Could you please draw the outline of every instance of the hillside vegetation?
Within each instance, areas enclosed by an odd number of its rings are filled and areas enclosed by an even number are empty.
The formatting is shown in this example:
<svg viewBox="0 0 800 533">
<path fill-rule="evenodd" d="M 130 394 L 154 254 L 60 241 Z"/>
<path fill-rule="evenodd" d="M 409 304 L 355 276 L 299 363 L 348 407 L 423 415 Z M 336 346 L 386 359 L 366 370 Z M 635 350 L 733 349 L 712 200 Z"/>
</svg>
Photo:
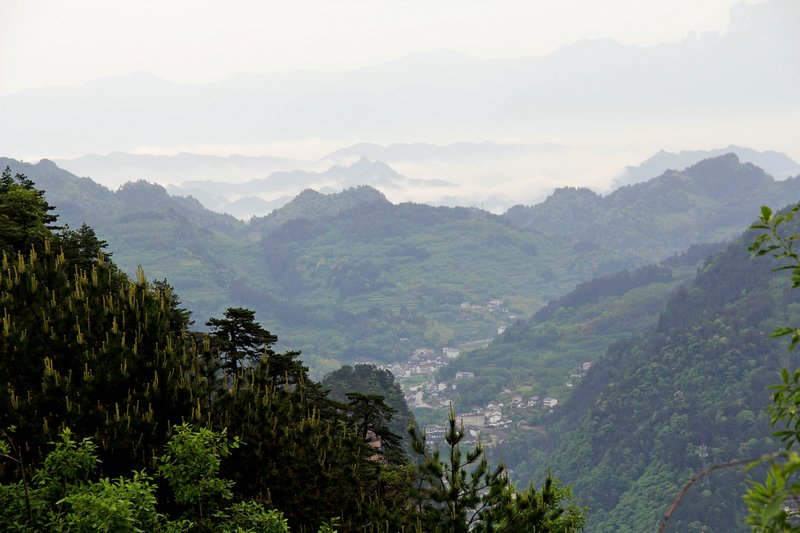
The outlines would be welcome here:
<svg viewBox="0 0 800 533">
<path fill-rule="evenodd" d="M 577 386 L 563 409 L 558 413 L 547 448 L 551 451 L 540 456 L 541 464 L 553 464 L 556 475 L 574 481 L 576 493 L 591 507 L 590 526 L 591 531 L 641 531 L 643 527 L 653 528 L 690 474 L 710 465 L 730 460 L 755 458 L 781 447 L 771 436 L 765 409 L 771 398 L 766 388 L 778 381 L 781 367 L 795 368 L 800 362 L 796 353 L 786 351 L 786 344 L 769 338 L 769 331 L 785 324 L 796 324 L 800 318 L 798 295 L 789 291 L 785 280 L 772 272 L 769 262 L 751 258 L 746 249 L 753 235 L 747 234 L 707 262 L 690 285 L 676 289 L 651 329 L 614 343 Z M 747 475 L 739 468 L 716 473 L 691 489 L 670 522 L 670 531 L 745 531 L 743 495 Z M 757 471 L 749 473 L 757 479 L 762 475 Z"/>
<path fill-rule="evenodd" d="M 58 227 L 50 205 L 28 177 L 6 171 L 0 177 L 0 305 L 3 309 L 0 362 L 0 523 L 3 529 L 26 532 L 45 531 L 221 531 L 254 532 L 323 531 L 506 533 L 554 528 L 574 532 L 583 526 L 582 511 L 572 504 L 569 491 L 546 475 L 544 483 L 518 492 L 510 483 L 503 466 L 490 467 L 480 447 L 461 454 L 462 433 L 452 417 L 445 447 L 431 450 L 412 430 L 409 447 L 389 428 L 397 414 L 408 423 L 409 415 L 391 374 L 361 365 L 350 377 L 346 368 L 333 377 L 340 402 L 310 377 L 297 352 L 279 353 L 272 349 L 278 338 L 255 321 L 252 309 L 231 308 L 207 321 L 208 334 L 190 330 L 189 314 L 166 281 L 148 282 L 141 268 L 132 280 L 102 252 L 106 246 L 87 225 L 76 231 Z"/>
<path fill-rule="evenodd" d="M 540 206 L 514 208 L 501 218 L 477 209 L 434 207 L 416 204 L 391 204 L 376 190 L 364 186 L 327 196 L 307 190 L 283 208 L 247 224 L 206 210 L 194 199 L 169 196 L 162 187 L 144 182 L 128 183 L 114 193 L 88 179 L 75 177 L 45 160 L 33 166 L 10 160 L 0 161 L 32 177 L 57 207 L 62 221 L 75 228 L 86 222 L 115 250 L 115 262 L 129 274 L 144 264 L 155 279 L 169 279 L 200 323 L 224 310 L 224 302 L 254 308 L 261 323 L 282 332 L 281 348 L 303 348 L 315 376 L 334 369 L 342 362 L 404 360 L 414 348 L 453 346 L 494 337 L 498 328 L 530 315 L 548 301 L 562 295 L 583 281 L 679 253 L 692 243 L 727 239 L 750 220 L 753 205 L 796 193 L 797 180 L 777 181 L 730 155 L 704 162 L 682 172 L 669 172 L 646 183 L 625 187 L 603 198 L 588 191 L 560 190 Z M 463 312 L 462 302 L 480 306 L 493 299 L 502 300 L 507 313 Z"/>
<path fill-rule="evenodd" d="M 377 190 L 363 186 L 327 196 L 308 190 L 278 211 L 248 224 L 203 209 L 194 199 L 170 197 L 162 187 L 142 182 L 128 183 L 114 193 L 87 179 L 77 178 L 44 161 L 36 165 L 10 164 L 34 177 L 58 209 L 61 220 L 74 227 L 87 222 L 115 251 L 115 261 L 124 271 L 134 273 L 139 265 L 147 265 L 154 279 L 168 278 L 200 323 L 224 310 L 225 302 L 254 309 L 262 323 L 283 333 L 281 347 L 302 348 L 316 375 L 338 368 L 339 362 L 400 360 L 417 347 L 453 345 L 490 337 L 513 316 L 525 316 L 587 277 L 616 270 L 629 263 L 625 256 L 602 250 L 569 250 L 537 233 L 513 228 L 503 218 L 477 209 L 433 207 L 419 204 L 391 204 Z M 482 304 L 492 299 L 502 299 L 509 311 L 502 316 L 474 313 L 464 321 L 460 305 L 464 302 Z"/>
<path fill-rule="evenodd" d="M 722 244 L 695 245 L 687 253 L 667 259 L 657 265 L 648 265 L 631 271 L 625 270 L 583 282 L 569 293 L 550 302 L 535 313 L 531 319 L 515 323 L 486 348 L 466 352 L 438 373 L 437 379 L 450 381 L 457 371 L 474 373 L 473 379 L 459 381 L 453 400 L 461 408 L 481 407 L 492 401 L 509 401 L 514 395 L 547 397 L 565 399 L 583 376 L 582 364 L 597 362 L 614 342 L 649 330 L 657 323 L 659 314 L 675 289 L 691 281 L 708 255 L 723 248 Z"/>
</svg>

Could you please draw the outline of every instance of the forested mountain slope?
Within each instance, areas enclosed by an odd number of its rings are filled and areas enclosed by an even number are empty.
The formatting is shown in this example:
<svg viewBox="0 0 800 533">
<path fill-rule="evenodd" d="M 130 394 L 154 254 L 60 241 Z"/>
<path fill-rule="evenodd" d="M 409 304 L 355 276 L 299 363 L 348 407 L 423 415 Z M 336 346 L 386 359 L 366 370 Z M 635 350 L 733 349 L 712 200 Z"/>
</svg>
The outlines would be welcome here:
<svg viewBox="0 0 800 533">
<path fill-rule="evenodd" d="M 649 265 L 632 270 L 625 270 L 583 282 L 568 294 L 552 301 L 536 312 L 530 320 L 520 321 L 510 326 L 486 348 L 467 352 L 439 372 L 439 378 L 448 382 L 458 371 L 474 373 L 474 379 L 460 381 L 453 399 L 459 408 L 480 407 L 491 401 L 509 401 L 514 395 L 552 397 L 563 400 L 569 396 L 571 389 L 582 377 L 582 364 L 597 362 L 615 341 L 647 331 L 657 324 L 660 312 L 674 290 L 692 280 L 698 268 L 709 255 L 723 249 L 723 244 L 694 245 L 683 254 L 669 258 L 656 265 Z M 506 460 L 522 480 L 531 475 L 526 464 L 531 460 L 525 455 L 531 448 L 524 446 L 519 452 L 506 452 Z M 534 417 L 531 423 L 542 422 Z"/>
<path fill-rule="evenodd" d="M 766 387 L 778 381 L 780 367 L 795 368 L 800 362 L 796 353 L 786 351 L 786 343 L 768 337 L 774 327 L 800 323 L 800 303 L 781 274 L 772 273 L 770 260 L 751 258 L 746 249 L 754 235 L 747 234 L 707 262 L 690 286 L 678 289 L 671 297 L 652 330 L 615 343 L 575 389 L 551 435 L 551 451 L 540 464 L 552 465 L 556 476 L 574 481 L 577 496 L 592 509 L 589 531 L 640 531 L 653 529 L 690 474 L 717 462 L 755 457 L 780 447 L 769 437 L 770 429 L 764 410 L 771 397 Z M 746 487 L 742 469 L 730 469 L 710 476 L 690 490 L 671 520 L 669 531 L 745 531 L 741 497 Z"/>
<path fill-rule="evenodd" d="M 738 234 L 743 226 L 750 222 L 760 205 L 783 205 L 787 198 L 800 197 L 800 181 L 797 177 L 777 182 L 761 169 L 749 163 L 742 164 L 735 154 L 730 153 L 702 161 L 681 171 L 670 170 L 646 182 L 624 186 L 605 196 L 601 196 L 587 189 L 566 188 L 558 189 L 543 203 L 533 206 L 514 206 L 503 215 L 515 226 L 535 230 L 554 238 L 564 239 L 578 246 L 597 246 L 634 254 L 649 261 L 657 261 L 671 254 L 680 253 L 694 243 L 727 240 Z"/>
<path fill-rule="evenodd" d="M 0 528 L 4 531 L 282 531 L 368 531 L 378 533 L 402 531 L 477 532 L 514 533 L 550 529 L 575 532 L 584 522 L 568 491 L 546 478 L 543 491 L 513 489 L 501 466 L 491 470 L 480 450 L 470 451 L 463 463 L 453 418 L 450 461 L 444 462 L 422 444 L 413 446 L 413 458 L 391 426 L 413 421 L 391 373 L 370 366 L 346 367 L 328 377 L 332 393 L 310 377 L 297 352 L 276 353 L 272 347 L 278 338 L 255 321 L 252 309 L 232 308 L 208 322 L 209 333 L 190 330 L 189 316 L 166 282 L 148 280 L 141 268 L 132 280 L 101 252 L 106 246 L 87 225 L 75 231 L 57 227 L 52 205 L 26 176 L 5 171 L 0 177 L 0 304 L 3 310 L 0 363 Z M 467 481 L 467 465 L 476 465 L 488 474 Z"/>
<path fill-rule="evenodd" d="M 63 171 L 45 160 L 33 166 L 3 159 L 13 170 L 27 173 L 45 192 L 64 222 L 75 228 L 86 221 L 114 249 L 114 261 L 129 273 L 143 263 L 154 278 L 168 278 L 200 325 L 210 316 L 219 315 L 227 303 L 254 308 L 267 327 L 284 332 L 281 347 L 301 348 L 317 375 L 358 359 L 385 361 L 405 359 L 414 348 L 452 344 L 492 337 L 508 317 L 480 313 L 462 321 L 461 302 L 485 303 L 491 299 L 503 299 L 511 314 L 526 315 L 586 278 L 620 269 L 631 262 L 626 256 L 603 250 L 572 250 L 537 233 L 513 228 L 503 218 L 477 209 L 432 207 L 418 204 L 391 204 L 377 189 L 359 187 L 327 196 L 308 189 L 280 210 L 248 224 L 206 210 L 191 198 L 170 197 L 162 187 L 144 182 L 128 183 L 115 192 Z"/>
</svg>

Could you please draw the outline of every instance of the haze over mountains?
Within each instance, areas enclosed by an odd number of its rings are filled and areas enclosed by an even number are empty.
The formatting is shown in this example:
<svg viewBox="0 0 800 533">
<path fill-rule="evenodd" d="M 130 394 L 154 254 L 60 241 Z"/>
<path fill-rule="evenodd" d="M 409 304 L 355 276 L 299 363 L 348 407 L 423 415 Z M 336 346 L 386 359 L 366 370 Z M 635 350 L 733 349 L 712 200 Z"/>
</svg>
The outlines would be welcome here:
<svg viewBox="0 0 800 533">
<path fill-rule="evenodd" d="M 800 12 L 795 1 L 775 0 L 734 8 L 725 34 L 688 35 L 683 41 L 652 46 L 625 46 L 611 40 L 586 40 L 567 45 L 541 58 L 481 59 L 450 51 L 416 53 L 380 65 L 342 72 L 290 72 L 278 74 L 244 74 L 209 84 L 176 84 L 144 72 L 94 81 L 80 87 L 38 89 L 0 95 L 4 118 L 0 126 L 0 139 L 6 154 L 20 159 L 51 158 L 77 175 L 88 176 L 112 188 L 130 180 L 147 179 L 166 185 L 201 180 L 236 182 L 268 178 L 272 172 L 298 170 L 320 173 L 337 164 L 348 166 L 362 157 L 386 163 L 409 180 L 442 180 L 459 185 L 442 194 L 408 188 L 385 192 L 393 202 L 410 200 L 449 205 L 480 205 L 498 212 L 515 203 L 535 203 L 559 185 L 583 185 L 600 192 L 697 161 L 677 160 L 622 175 L 624 169 L 663 149 L 718 149 L 733 143 L 761 150 L 768 148 L 800 157 L 793 133 L 800 111 L 795 94 L 800 74 L 795 52 L 800 48 Z M 241 216 L 276 205 L 274 201 L 297 191 L 244 202 L 247 207 L 227 206 Z M 768 168 L 763 157 L 756 162 L 780 180 L 788 170 Z M 227 204 L 207 200 L 207 206 L 221 208 Z"/>
<path fill-rule="evenodd" d="M 86 178 L 79 178 L 47 161 L 32 165 L 4 158 L 0 162 L 33 178 L 72 228 L 88 221 L 111 246 L 114 261 L 128 272 L 143 263 L 151 280 L 167 277 L 199 324 L 231 304 L 252 307 L 286 347 L 300 348 L 316 375 L 362 359 L 386 363 L 401 360 L 415 347 L 466 346 L 481 338 L 484 344 L 501 328 L 508 330 L 485 350 L 468 351 L 437 375 L 436 380 L 452 380 L 455 371 L 470 372 L 475 381 L 461 383 L 455 399 L 464 407 L 505 400 L 516 394 L 552 394 L 564 399 L 574 385 L 574 397 L 554 419 L 541 414 L 509 429 L 508 439 L 499 450 L 520 480 L 536 479 L 547 464 L 575 484 L 580 499 L 592 505 L 591 525 L 599 531 L 635 531 L 658 518 L 658 512 L 689 471 L 703 467 L 708 456 L 719 460 L 772 450 L 763 409 L 769 395 L 759 393 L 786 356 L 782 348 L 765 337 L 771 324 L 795 321 L 797 300 L 770 281 L 770 264 L 750 260 L 744 250 L 746 236 L 717 258 L 704 263 L 706 254 L 721 249 L 719 244 L 694 246 L 687 255 L 676 255 L 693 244 L 734 238 L 753 218 L 759 206 L 800 197 L 800 175 L 779 181 L 730 152 L 600 196 L 584 188 L 561 188 L 540 204 L 515 207 L 500 217 L 478 209 L 435 207 L 412 203 L 392 204 L 379 190 L 363 185 L 325 194 L 308 189 L 268 215 L 246 222 L 207 210 L 195 199 L 170 196 L 163 187 L 142 181 L 128 183 L 114 192 Z M 741 477 L 730 473 L 705 489 L 699 504 L 688 505 L 675 517 L 679 524 L 723 525 L 730 532 L 741 523 Z M 573 369 L 585 360 L 595 364 L 584 380 Z M 490 300 L 502 300 L 502 310 L 482 305 Z M 658 266 L 633 267 L 667 258 Z M 401 179 L 388 169 L 386 179 Z M 380 164 L 362 161 L 366 169 Z M 655 449 L 659 460 L 647 459 Z"/>
<path fill-rule="evenodd" d="M 596 162 L 603 158 L 610 166 L 622 153 L 610 147 L 572 147 L 553 144 L 534 145 L 486 143 L 457 143 L 442 146 L 423 143 L 382 145 L 361 143 L 335 151 L 314 162 L 268 157 L 231 156 L 226 158 L 185 153 L 174 156 L 139 155 L 114 152 L 104 156 L 90 155 L 71 160 L 55 160 L 57 164 L 77 175 L 88 176 L 109 187 L 115 188 L 130 180 L 145 179 L 159 183 L 174 195 L 195 197 L 208 209 L 246 219 L 267 214 L 307 188 L 329 193 L 360 185 L 369 185 L 382 191 L 392 202 L 415 201 L 434 205 L 479 207 L 498 214 L 517 204 L 539 203 L 557 187 L 582 181 L 574 162 L 590 155 Z M 646 180 L 667 170 L 687 167 L 707 158 L 734 152 L 742 162 L 753 163 L 780 180 L 800 173 L 800 165 L 784 154 L 770 151 L 762 152 L 744 147 L 731 146 L 712 150 L 685 151 L 675 154 L 662 151 L 635 167 L 629 166 L 614 180 L 614 187 Z M 234 183 L 218 176 L 238 176 Z M 528 167 L 524 179 L 514 176 Z M 593 189 L 603 193 L 609 183 Z M 407 177 L 413 175 L 432 176 L 426 179 Z"/>
<path fill-rule="evenodd" d="M 795 52 L 800 46 L 796 29 L 800 15 L 796 3 L 787 0 L 735 7 L 726 34 L 689 35 L 683 42 L 649 47 L 625 46 L 610 40 L 587 40 L 566 46 L 544 57 L 488 61 L 449 51 L 418 53 L 374 67 L 335 73 L 299 72 L 241 75 L 214 84 L 179 85 L 142 72 L 123 77 L 99 80 L 78 88 L 32 90 L 0 96 L 0 106 L 7 111 L 0 136 L 8 154 L 63 154 L 108 151 L 145 146 L 250 145 L 293 139 L 419 139 L 458 138 L 502 139 L 519 132 L 558 139 L 577 138 L 573 123 L 580 117 L 584 143 L 602 141 L 618 145 L 622 131 L 635 129 L 650 144 L 656 139 L 639 130 L 645 125 L 655 133 L 666 124 L 717 119 L 722 123 L 733 108 L 737 117 L 750 118 L 756 114 L 767 120 L 796 115 L 798 107 L 794 89 L 800 80 Z M 759 144 L 773 141 L 760 137 Z"/>
</svg>

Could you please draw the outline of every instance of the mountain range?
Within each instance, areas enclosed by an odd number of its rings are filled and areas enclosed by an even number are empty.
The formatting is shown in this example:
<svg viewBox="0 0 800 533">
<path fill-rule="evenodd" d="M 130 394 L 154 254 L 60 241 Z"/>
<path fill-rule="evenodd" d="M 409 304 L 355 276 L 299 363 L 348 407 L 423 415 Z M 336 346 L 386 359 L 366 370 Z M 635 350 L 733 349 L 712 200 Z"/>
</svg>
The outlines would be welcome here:
<svg viewBox="0 0 800 533">
<path fill-rule="evenodd" d="M 790 131 L 798 112 L 796 90 L 800 77 L 796 56 L 800 10 L 794 0 L 774 0 L 734 7 L 727 32 L 690 35 L 680 42 L 634 47 L 606 39 L 586 40 L 567 45 L 540 58 L 484 59 L 444 50 L 416 53 L 384 64 L 343 72 L 294 72 L 238 75 L 218 82 L 203 84 L 174 83 L 145 72 L 93 81 L 80 87 L 38 89 L 0 95 L 4 116 L 0 129 L 0 142 L 8 154 L 25 157 L 132 151 L 146 147 L 182 151 L 175 147 L 252 147 L 314 139 L 340 143 L 369 139 L 390 142 L 412 139 L 431 141 L 465 139 L 539 139 L 577 145 L 599 137 L 612 147 L 633 143 L 658 147 L 677 143 L 670 131 L 693 132 L 687 124 L 704 124 L 704 129 L 716 128 L 717 138 L 730 138 L 730 131 L 737 131 L 737 143 L 789 146 L 785 131 Z"/>
<path fill-rule="evenodd" d="M 800 175 L 800 165 L 785 154 L 773 151 L 765 151 L 761 152 L 745 147 L 731 145 L 727 147 L 708 150 L 688 150 L 675 153 L 662 150 L 636 166 L 627 166 L 624 173 L 615 180 L 614 184 L 617 188 L 622 186 L 645 181 L 651 177 L 662 173 L 670 169 L 679 169 L 691 166 L 705 159 L 716 157 L 734 152 L 741 161 L 751 163 L 761 168 L 776 179 L 781 180 L 790 177 Z"/>
<path fill-rule="evenodd" d="M 777 182 L 759 167 L 749 163 L 742 164 L 734 153 L 703 160 L 681 171 L 669 170 L 649 181 L 621 187 L 602 197 L 587 188 L 559 188 L 542 203 L 532 206 L 514 206 L 503 216 L 517 227 L 536 231 L 555 239 L 583 247 L 601 247 L 638 255 L 650 261 L 656 261 L 672 254 L 679 253 L 696 243 L 726 240 L 737 234 L 762 204 L 783 205 L 787 199 L 800 197 L 800 176 Z"/>
<path fill-rule="evenodd" d="M 420 143 L 399 143 L 388 145 L 361 143 L 329 153 L 317 161 L 301 161 L 270 157 L 229 156 L 225 158 L 184 153 L 173 156 L 138 155 L 115 152 L 104 156 L 91 155 L 69 160 L 54 160 L 59 166 L 77 175 L 88 176 L 113 189 L 128 181 L 147 179 L 165 186 L 170 194 L 194 197 L 210 210 L 230 214 L 241 219 L 265 215 L 288 202 L 303 189 L 311 188 L 324 192 L 338 192 L 352 186 L 369 185 L 378 189 L 394 202 L 414 201 L 437 205 L 479 207 L 500 214 L 518 202 L 539 203 L 555 188 L 575 180 L 594 182 L 593 190 L 606 190 L 622 161 L 635 155 L 609 147 L 548 144 L 474 143 L 461 142 L 448 145 Z M 644 181 L 669 169 L 681 169 L 708 158 L 734 152 L 741 161 L 752 163 L 780 180 L 800 173 L 800 165 L 782 153 L 732 146 L 724 149 L 671 153 L 661 151 L 635 167 L 629 166 L 615 181 L 620 185 Z M 606 168 L 592 176 L 583 166 L 589 161 Z"/>
<path fill-rule="evenodd" d="M 552 396 L 561 401 L 555 412 L 511 413 L 516 423 L 494 453 L 505 461 L 517 481 L 524 484 L 548 470 L 573 484 L 577 498 L 590 507 L 588 531 L 631 532 L 654 530 L 685 482 L 702 469 L 730 461 L 746 462 L 782 448 L 772 434 L 766 409 L 772 396 L 767 387 L 778 382 L 780 368 L 796 368 L 800 360 L 782 341 L 770 338 L 771 330 L 800 322 L 800 295 L 790 289 L 791 281 L 768 258 L 754 258 L 746 251 L 757 232 L 748 230 L 730 244 L 694 245 L 685 253 L 648 266 L 607 275 L 586 282 L 537 311 L 530 320 L 516 322 L 486 348 L 465 353 L 437 374 L 437 381 L 450 382 L 458 371 L 472 378 L 460 381 L 452 400 L 462 410 L 494 404 L 513 406 L 513 397 Z M 764 479 L 765 467 L 746 470 L 740 465 L 704 477 L 688 491 L 671 518 L 668 531 L 745 532 L 745 510 L 741 497 L 748 488 L 747 479 Z M 787 233 L 800 231 L 796 223 L 785 229 Z"/>
<path fill-rule="evenodd" d="M 151 278 L 168 279 L 200 324 L 222 312 L 224 303 L 255 308 L 261 321 L 280 336 L 285 347 L 303 349 L 312 368 L 321 372 L 355 360 L 397 361 L 415 347 L 453 345 L 492 337 L 499 327 L 526 316 L 585 280 L 667 257 L 694 243 L 732 238 L 752 216 L 754 206 L 797 195 L 798 179 L 778 181 L 730 154 L 699 163 L 682 172 L 670 171 L 645 183 L 624 187 L 605 197 L 583 190 L 560 190 L 540 205 L 514 208 L 500 217 L 475 208 L 436 207 L 410 203 L 394 204 L 373 187 L 355 187 L 331 195 L 308 190 L 266 217 L 254 217 L 249 223 L 207 210 L 196 199 L 170 196 L 163 187 L 142 181 L 129 183 L 114 192 L 87 178 L 79 178 L 44 160 L 34 166 L 5 158 L 0 163 L 29 176 L 42 187 L 64 222 L 74 227 L 87 222 L 110 244 L 116 262 L 129 273 L 142 264 Z M 508 315 L 480 314 L 464 320 L 461 302 L 484 303 L 496 298 L 505 301 Z M 387 167 L 362 161 L 366 169 L 382 167 L 390 178 L 398 179 Z"/>
</svg>

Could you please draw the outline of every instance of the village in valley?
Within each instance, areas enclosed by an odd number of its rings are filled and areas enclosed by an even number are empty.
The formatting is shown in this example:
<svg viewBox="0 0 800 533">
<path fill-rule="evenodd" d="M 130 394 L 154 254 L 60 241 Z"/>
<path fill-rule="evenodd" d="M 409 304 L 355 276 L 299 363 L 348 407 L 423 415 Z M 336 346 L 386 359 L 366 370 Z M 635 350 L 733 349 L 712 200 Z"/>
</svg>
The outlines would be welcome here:
<svg viewBox="0 0 800 533">
<path fill-rule="evenodd" d="M 407 405 L 417 412 L 421 409 L 429 409 L 446 413 L 452 405 L 456 413 L 456 423 L 464 428 L 466 444 L 475 443 L 479 439 L 484 445 L 492 447 L 506 440 L 509 428 L 515 423 L 523 427 L 532 416 L 552 413 L 559 404 L 559 398 L 535 395 L 525 397 L 509 389 L 502 390 L 502 400 L 496 399 L 481 408 L 463 412 L 453 403 L 451 396 L 461 382 L 475 378 L 475 373 L 468 371 L 457 371 L 451 381 L 437 381 L 437 372 L 458 358 L 463 351 L 486 348 L 493 339 L 483 339 L 462 344 L 457 347 L 444 347 L 436 349 L 426 347 L 414 349 L 406 361 L 380 365 L 379 368 L 390 371 L 404 392 Z M 500 299 L 493 299 L 485 304 L 472 304 L 465 302 L 460 306 L 463 311 L 479 309 L 506 314 L 507 319 L 514 319 Z M 429 445 L 444 442 L 446 430 L 446 414 L 441 424 L 428 424 L 424 426 L 426 441 Z M 574 381 L 585 375 L 593 364 L 587 361 L 582 363 L 566 380 L 565 386 L 571 388 Z M 497 334 L 502 335 L 506 329 L 505 323 L 497 327 Z"/>
</svg>

